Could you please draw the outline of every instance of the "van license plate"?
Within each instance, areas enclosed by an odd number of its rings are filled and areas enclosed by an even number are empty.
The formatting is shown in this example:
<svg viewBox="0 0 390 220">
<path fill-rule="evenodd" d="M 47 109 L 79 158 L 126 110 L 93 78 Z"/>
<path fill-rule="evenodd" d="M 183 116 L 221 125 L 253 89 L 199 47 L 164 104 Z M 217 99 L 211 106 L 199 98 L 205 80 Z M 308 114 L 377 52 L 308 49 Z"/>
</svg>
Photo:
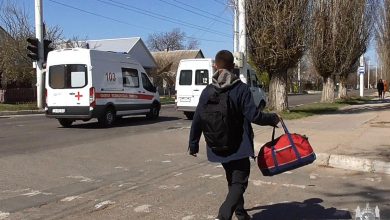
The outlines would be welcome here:
<svg viewBox="0 0 390 220">
<path fill-rule="evenodd" d="M 189 97 L 183 97 L 185 98 L 180 98 L 180 101 L 183 102 L 190 102 L 191 100 L 191 98 Z"/>
<path fill-rule="evenodd" d="M 53 108 L 52 113 L 65 113 L 65 109 L 54 109 Z"/>
</svg>

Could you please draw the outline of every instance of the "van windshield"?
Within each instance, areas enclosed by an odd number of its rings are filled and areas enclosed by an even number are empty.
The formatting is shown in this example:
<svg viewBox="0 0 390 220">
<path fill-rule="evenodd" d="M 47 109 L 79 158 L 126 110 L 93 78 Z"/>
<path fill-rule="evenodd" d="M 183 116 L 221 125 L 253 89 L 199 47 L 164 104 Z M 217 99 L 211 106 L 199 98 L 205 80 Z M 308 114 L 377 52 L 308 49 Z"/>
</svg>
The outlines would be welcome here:
<svg viewBox="0 0 390 220">
<path fill-rule="evenodd" d="M 87 65 L 81 64 L 65 64 L 63 65 L 58 65 L 50 66 L 49 69 L 49 86 L 54 89 L 82 88 L 86 86 L 87 84 Z"/>
</svg>

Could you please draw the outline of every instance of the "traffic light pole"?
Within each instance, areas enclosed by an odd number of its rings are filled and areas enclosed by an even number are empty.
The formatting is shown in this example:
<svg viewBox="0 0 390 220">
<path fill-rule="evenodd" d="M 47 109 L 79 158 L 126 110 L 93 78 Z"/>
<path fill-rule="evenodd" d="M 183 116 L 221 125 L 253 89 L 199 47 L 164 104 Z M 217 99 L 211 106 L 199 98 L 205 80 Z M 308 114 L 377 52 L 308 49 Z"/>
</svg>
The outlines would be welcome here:
<svg viewBox="0 0 390 220">
<path fill-rule="evenodd" d="M 43 15 L 42 0 L 35 0 L 35 25 L 36 37 L 39 41 L 38 46 L 38 56 L 39 58 L 37 62 L 36 60 L 36 72 L 37 84 L 36 82 L 37 90 L 37 107 L 39 108 L 43 108 L 44 102 L 43 104 L 44 97 L 43 99 L 44 83 L 43 70 L 44 55 L 43 34 Z"/>
</svg>

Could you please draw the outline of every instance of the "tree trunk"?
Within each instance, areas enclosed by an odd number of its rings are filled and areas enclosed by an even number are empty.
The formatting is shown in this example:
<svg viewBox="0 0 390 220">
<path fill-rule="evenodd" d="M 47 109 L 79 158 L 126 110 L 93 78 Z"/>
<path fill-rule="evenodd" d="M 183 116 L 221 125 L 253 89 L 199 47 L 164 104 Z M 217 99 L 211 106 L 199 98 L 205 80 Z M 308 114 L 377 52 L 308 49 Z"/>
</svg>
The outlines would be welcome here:
<svg viewBox="0 0 390 220">
<path fill-rule="evenodd" d="M 286 72 L 281 72 L 276 74 L 272 74 L 270 78 L 269 93 L 269 109 L 275 111 L 280 112 L 288 110 L 287 88 L 287 77 Z"/>
<path fill-rule="evenodd" d="M 334 95 L 335 96 L 334 92 L 335 86 L 333 77 L 331 76 L 332 77 L 327 77 L 323 79 L 323 88 L 322 93 L 321 102 L 329 103 L 333 103 L 335 99 Z"/>
<path fill-rule="evenodd" d="M 347 92 L 346 83 L 342 80 L 341 79 L 339 83 L 338 94 L 338 98 L 346 98 L 347 96 Z"/>
</svg>

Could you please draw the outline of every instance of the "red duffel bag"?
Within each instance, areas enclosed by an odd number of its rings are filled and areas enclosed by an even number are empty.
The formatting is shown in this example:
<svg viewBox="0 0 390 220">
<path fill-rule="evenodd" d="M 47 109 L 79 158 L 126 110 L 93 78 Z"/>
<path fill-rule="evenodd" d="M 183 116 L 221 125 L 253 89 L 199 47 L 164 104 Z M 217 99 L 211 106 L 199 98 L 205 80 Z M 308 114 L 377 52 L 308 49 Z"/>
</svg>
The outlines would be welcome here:
<svg viewBox="0 0 390 220">
<path fill-rule="evenodd" d="M 285 124 L 281 118 L 280 120 L 281 124 L 285 132 L 286 133 L 274 140 L 275 128 L 273 129 L 272 140 L 261 147 L 257 159 L 258 165 L 261 171 L 264 176 L 271 176 L 285 172 L 294 169 L 298 168 L 311 163 L 317 158 L 309 142 L 307 137 L 297 134 L 290 134 Z"/>
</svg>

